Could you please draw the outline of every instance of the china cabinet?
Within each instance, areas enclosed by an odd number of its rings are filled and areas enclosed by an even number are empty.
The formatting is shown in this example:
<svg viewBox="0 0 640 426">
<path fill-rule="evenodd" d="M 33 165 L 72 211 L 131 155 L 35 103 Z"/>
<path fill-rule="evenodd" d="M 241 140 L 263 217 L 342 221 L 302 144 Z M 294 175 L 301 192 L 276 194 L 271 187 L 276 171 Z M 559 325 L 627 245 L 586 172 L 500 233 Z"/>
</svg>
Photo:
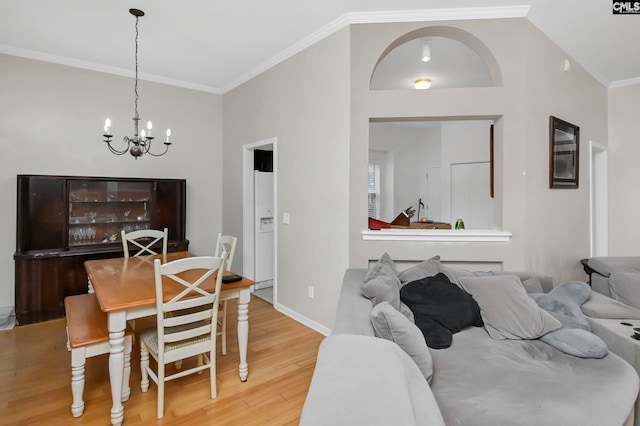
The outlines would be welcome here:
<svg viewBox="0 0 640 426">
<path fill-rule="evenodd" d="M 27 324 L 64 316 L 64 297 L 87 292 L 87 278 L 84 266 L 86 260 L 123 256 L 121 231 L 168 228 L 169 251 L 179 251 L 188 250 L 188 242 L 185 238 L 186 181 L 181 179 L 156 179 L 23 175 L 17 175 L 17 217 L 15 265 L 16 318 L 19 324 Z"/>
</svg>

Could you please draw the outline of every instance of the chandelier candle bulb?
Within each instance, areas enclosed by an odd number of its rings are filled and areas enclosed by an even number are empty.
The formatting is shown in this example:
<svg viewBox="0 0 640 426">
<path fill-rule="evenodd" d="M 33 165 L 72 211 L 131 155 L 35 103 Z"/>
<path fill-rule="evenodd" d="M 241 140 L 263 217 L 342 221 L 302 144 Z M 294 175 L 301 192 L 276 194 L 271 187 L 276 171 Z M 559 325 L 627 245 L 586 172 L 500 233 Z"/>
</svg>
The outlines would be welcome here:
<svg viewBox="0 0 640 426">
<path fill-rule="evenodd" d="M 167 129 L 166 134 L 166 143 L 169 143 L 169 139 L 171 135 L 171 129 Z"/>
<path fill-rule="evenodd" d="M 148 128 L 147 136 L 150 137 L 152 136 L 152 123 L 153 122 L 149 121 L 147 123 L 147 130 Z"/>
<path fill-rule="evenodd" d="M 143 140 L 146 136 L 145 130 L 143 128 L 141 131 L 141 137 Z"/>
<path fill-rule="evenodd" d="M 108 117 L 105 121 L 105 123 L 104 130 L 105 134 L 109 134 L 110 130 L 111 122 L 109 118 Z"/>
</svg>

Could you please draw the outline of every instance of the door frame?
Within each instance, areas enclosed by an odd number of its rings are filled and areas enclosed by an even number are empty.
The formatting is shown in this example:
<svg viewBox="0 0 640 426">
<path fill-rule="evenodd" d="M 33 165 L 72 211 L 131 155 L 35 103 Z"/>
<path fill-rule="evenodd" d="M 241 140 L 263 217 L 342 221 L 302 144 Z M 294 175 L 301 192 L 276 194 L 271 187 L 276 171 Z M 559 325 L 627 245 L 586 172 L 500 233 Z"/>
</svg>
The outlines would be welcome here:
<svg viewBox="0 0 640 426">
<path fill-rule="evenodd" d="M 255 276 L 255 238 L 254 205 L 254 151 L 258 149 L 271 149 L 273 152 L 273 169 L 274 231 L 274 265 L 273 296 L 274 306 L 277 302 L 278 255 L 278 221 L 276 220 L 278 216 L 277 189 L 277 137 L 267 139 L 243 145 L 243 248 L 243 274 L 252 280 Z"/>
</svg>

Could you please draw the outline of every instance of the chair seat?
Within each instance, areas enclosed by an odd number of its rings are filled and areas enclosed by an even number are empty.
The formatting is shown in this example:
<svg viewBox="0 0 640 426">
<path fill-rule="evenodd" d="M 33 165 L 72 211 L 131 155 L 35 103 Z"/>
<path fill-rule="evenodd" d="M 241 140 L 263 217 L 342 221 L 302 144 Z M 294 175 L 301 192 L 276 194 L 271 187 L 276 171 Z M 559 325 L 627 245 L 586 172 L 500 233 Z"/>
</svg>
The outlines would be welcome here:
<svg viewBox="0 0 640 426">
<path fill-rule="evenodd" d="M 108 321 L 106 313 L 101 310 L 99 303 L 94 293 L 67 296 L 64 300 L 69 338 L 69 347 L 74 348 L 96 344 L 109 341 Z M 125 335 L 133 335 L 133 331 L 128 325 L 125 330 Z"/>
</svg>

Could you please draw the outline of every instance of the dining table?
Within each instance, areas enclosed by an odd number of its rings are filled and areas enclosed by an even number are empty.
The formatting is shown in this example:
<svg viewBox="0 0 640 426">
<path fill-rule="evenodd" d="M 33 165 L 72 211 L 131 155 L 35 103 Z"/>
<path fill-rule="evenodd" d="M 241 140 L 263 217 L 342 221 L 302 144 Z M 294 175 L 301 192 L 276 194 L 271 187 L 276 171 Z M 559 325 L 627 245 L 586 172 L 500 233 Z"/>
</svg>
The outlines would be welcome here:
<svg viewBox="0 0 640 426">
<path fill-rule="evenodd" d="M 89 260 L 84 263 L 87 274 L 102 310 L 107 313 L 110 346 L 109 363 L 109 373 L 112 398 L 111 421 L 112 425 L 121 425 L 124 419 L 124 411 L 122 390 L 124 377 L 124 337 L 127 320 L 156 315 L 156 302 L 154 260 L 159 259 L 163 263 L 194 256 L 195 254 L 185 251 L 156 255 Z M 239 356 L 239 376 L 241 381 L 246 381 L 248 376 L 247 352 L 248 340 L 250 289 L 255 282 L 242 276 L 238 281 L 222 284 L 219 301 L 237 299 L 238 311 L 237 325 Z M 178 288 L 163 284 L 164 300 L 169 300 L 180 292 Z M 210 291 L 214 290 L 216 273 L 200 285 Z M 224 271 L 225 275 L 233 275 L 231 271 Z"/>
</svg>

